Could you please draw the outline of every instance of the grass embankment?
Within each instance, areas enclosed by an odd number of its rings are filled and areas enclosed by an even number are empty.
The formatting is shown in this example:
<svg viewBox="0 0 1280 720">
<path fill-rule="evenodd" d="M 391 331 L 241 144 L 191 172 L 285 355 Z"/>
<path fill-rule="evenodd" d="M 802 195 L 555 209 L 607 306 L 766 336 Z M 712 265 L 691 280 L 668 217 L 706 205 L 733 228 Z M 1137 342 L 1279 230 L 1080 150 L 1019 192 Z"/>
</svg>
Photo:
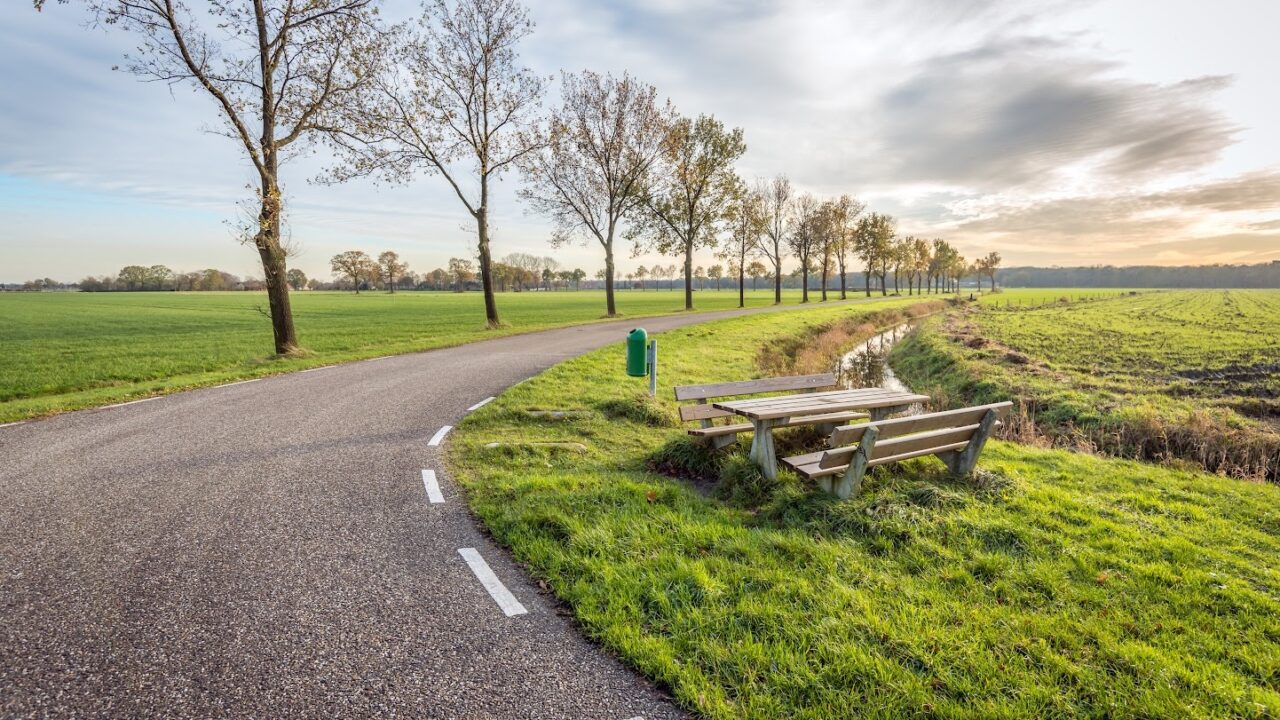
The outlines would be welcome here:
<svg viewBox="0 0 1280 720">
<path fill-rule="evenodd" d="M 1280 298 L 1280 291 L 1171 291 L 1086 302 L 1057 303 L 1029 310 L 993 304 L 927 323 L 917 335 L 897 344 L 889 358 L 894 369 L 912 387 L 936 397 L 945 405 L 1013 399 L 1022 407 L 1021 418 L 1007 427 L 1004 435 L 1143 459 L 1190 462 L 1212 471 L 1238 477 L 1280 479 Z"/>
<path fill-rule="evenodd" d="M 299 338 L 310 354 L 298 359 L 273 359 L 265 294 L 255 293 L 0 293 L 0 422 L 340 362 L 448 346 L 496 336 L 596 321 L 605 313 L 603 292 L 500 293 L 498 301 L 506 327 L 496 330 L 486 329 L 480 293 L 381 293 L 296 292 L 291 295 Z M 683 312 L 682 291 L 619 291 L 619 311 L 632 318 Z M 736 308 L 737 292 L 701 290 L 694 300 L 699 311 Z M 748 308 L 773 304 L 772 289 L 747 293 Z M 786 291 L 784 303 L 797 303 L 799 291 Z"/>
<path fill-rule="evenodd" d="M 587 634 L 672 691 L 682 704 L 716 718 L 971 717 L 1255 717 L 1280 711 L 1280 601 L 1278 488 L 1126 461 L 992 442 L 983 457 L 979 484 L 949 480 L 932 458 L 877 470 L 856 500 L 840 502 L 790 477 L 730 501 L 704 495 L 688 483 L 652 473 L 648 466 L 682 444 L 670 386 L 755 377 L 758 348 L 780 337 L 819 333 L 832 323 L 890 307 L 879 305 L 729 320 L 662 334 L 662 397 L 651 403 L 642 394 L 643 380 L 625 378 L 619 345 L 564 363 L 512 389 L 462 422 L 452 441 L 449 461 L 473 508 L 495 536 L 570 606 Z M 532 416 L 533 409 L 579 410 L 563 419 Z M 539 446 L 536 442 L 580 443 L 583 448 Z"/>
</svg>

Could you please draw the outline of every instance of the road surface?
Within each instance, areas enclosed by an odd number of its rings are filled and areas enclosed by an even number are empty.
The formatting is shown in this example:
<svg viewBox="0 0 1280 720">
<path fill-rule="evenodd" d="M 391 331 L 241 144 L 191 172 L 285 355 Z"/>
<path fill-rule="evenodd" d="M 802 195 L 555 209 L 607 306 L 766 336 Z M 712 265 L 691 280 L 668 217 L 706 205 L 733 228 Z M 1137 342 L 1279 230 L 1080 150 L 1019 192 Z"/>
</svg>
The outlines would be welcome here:
<svg viewBox="0 0 1280 720">
<path fill-rule="evenodd" d="M 579 634 L 569 616 L 478 529 L 441 464 L 442 427 L 456 424 L 473 405 L 565 359 L 621 339 L 632 322 L 656 331 L 738 314 L 732 311 L 579 326 L 272 377 L 0 428 L 0 717 L 184 717 L 647 718 L 684 717 L 664 694 Z"/>
</svg>

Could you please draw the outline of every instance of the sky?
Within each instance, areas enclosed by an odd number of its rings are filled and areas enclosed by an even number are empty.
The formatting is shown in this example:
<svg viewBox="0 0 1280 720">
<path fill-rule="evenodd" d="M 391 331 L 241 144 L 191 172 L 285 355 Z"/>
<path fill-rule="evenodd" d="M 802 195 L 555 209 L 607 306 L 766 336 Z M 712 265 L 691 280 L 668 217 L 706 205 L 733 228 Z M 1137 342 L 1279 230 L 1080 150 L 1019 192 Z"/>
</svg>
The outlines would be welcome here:
<svg viewBox="0 0 1280 720">
<path fill-rule="evenodd" d="M 1280 261 L 1280 94 L 1275 89 L 1274 28 L 1280 27 L 1280 3 L 1269 0 L 1097 0 L 933 0 L 814 2 L 804 0 L 539 0 L 528 7 L 537 28 L 521 47 L 524 63 L 543 76 L 584 69 L 633 75 L 654 85 L 686 116 L 707 113 L 744 130 L 748 148 L 737 169 L 747 179 L 786 173 L 800 190 L 826 196 L 848 193 L 899 219 L 899 233 L 948 239 L 970 258 L 998 250 L 1007 265 L 1182 264 Z M 240 148 L 224 136 L 211 99 L 187 87 L 148 83 L 114 68 L 133 43 L 122 31 L 89 27 L 82 6 L 54 4 L 37 14 L 25 0 L 0 4 L 0 243 L 0 283 L 49 276 L 66 281 L 114 272 L 123 265 L 162 263 L 180 271 L 217 267 L 244 276 L 262 276 L 255 253 L 234 238 L 254 176 Z M 328 257 L 347 249 L 397 250 L 414 270 L 425 271 L 474 254 L 474 230 L 467 214 L 440 177 L 424 175 L 396 188 L 361 180 L 334 186 L 312 182 L 331 158 L 322 148 L 287 163 L 283 175 L 294 264 L 312 276 L 329 278 Z M 505 177 L 493 200 L 493 252 L 547 255 L 592 273 L 604 263 L 596 243 L 551 248 L 551 223 L 522 207 L 515 174 Z M 620 275 L 640 264 L 677 262 L 622 247 Z M 412 0 L 384 0 L 384 18 L 395 21 L 416 15 Z M 554 103 L 560 88 L 552 81 L 547 100 Z M 697 264 L 716 262 L 704 251 Z"/>
</svg>

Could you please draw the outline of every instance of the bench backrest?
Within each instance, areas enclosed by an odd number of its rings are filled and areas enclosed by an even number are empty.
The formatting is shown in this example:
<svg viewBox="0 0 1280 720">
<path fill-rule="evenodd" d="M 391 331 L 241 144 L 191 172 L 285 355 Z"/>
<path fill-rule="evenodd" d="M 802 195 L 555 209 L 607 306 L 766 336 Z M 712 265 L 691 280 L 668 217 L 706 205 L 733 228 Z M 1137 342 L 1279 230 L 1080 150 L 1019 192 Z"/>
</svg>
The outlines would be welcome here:
<svg viewBox="0 0 1280 720">
<path fill-rule="evenodd" d="M 837 382 L 834 373 L 823 373 L 812 375 L 775 377 L 754 380 L 698 385 L 676 386 L 674 398 L 678 401 L 694 400 L 698 403 L 679 407 L 681 421 L 709 420 L 713 418 L 733 416 L 732 413 L 712 407 L 707 401 L 716 398 L 775 392 L 806 390 L 814 390 L 835 386 Z"/>
<path fill-rule="evenodd" d="M 819 463 L 820 468 L 831 468 L 849 465 L 857 449 L 853 444 L 873 437 L 874 441 L 868 461 L 868 467 L 920 456 L 963 449 L 979 430 L 990 412 L 997 421 L 1008 416 L 1012 403 L 1006 402 L 838 427 L 831 435 L 832 448 L 824 453 Z"/>
</svg>

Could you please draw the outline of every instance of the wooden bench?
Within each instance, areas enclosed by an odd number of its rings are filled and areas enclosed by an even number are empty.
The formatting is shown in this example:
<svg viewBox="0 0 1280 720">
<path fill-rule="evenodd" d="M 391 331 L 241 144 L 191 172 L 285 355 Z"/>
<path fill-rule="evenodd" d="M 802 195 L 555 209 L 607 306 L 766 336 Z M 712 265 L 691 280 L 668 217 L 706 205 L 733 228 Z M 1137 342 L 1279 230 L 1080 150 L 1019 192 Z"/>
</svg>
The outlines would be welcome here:
<svg viewBox="0 0 1280 720">
<path fill-rule="evenodd" d="M 865 473 L 870 468 L 925 455 L 937 455 L 955 475 L 963 477 L 971 473 L 988 437 L 1010 411 L 1011 402 L 994 404 L 837 427 L 831 436 L 830 449 L 786 458 L 781 461 L 803 476 L 817 480 L 821 488 L 843 499 L 858 494 Z"/>
<path fill-rule="evenodd" d="M 733 413 L 713 407 L 707 401 L 718 398 L 790 391 L 812 391 L 836 386 L 837 382 L 833 372 L 812 375 L 779 377 L 712 384 L 679 386 L 675 387 L 675 397 L 678 402 L 693 400 L 693 404 L 680 406 L 679 411 L 681 422 L 698 422 L 700 427 L 688 429 L 689 434 L 702 438 L 712 447 L 717 449 L 734 443 L 738 434 L 752 431 L 753 426 L 750 422 L 715 425 L 715 419 L 736 417 Z M 840 412 L 794 418 L 786 423 L 787 427 L 813 424 L 834 427 L 840 424 L 868 417 L 865 413 Z"/>
</svg>

